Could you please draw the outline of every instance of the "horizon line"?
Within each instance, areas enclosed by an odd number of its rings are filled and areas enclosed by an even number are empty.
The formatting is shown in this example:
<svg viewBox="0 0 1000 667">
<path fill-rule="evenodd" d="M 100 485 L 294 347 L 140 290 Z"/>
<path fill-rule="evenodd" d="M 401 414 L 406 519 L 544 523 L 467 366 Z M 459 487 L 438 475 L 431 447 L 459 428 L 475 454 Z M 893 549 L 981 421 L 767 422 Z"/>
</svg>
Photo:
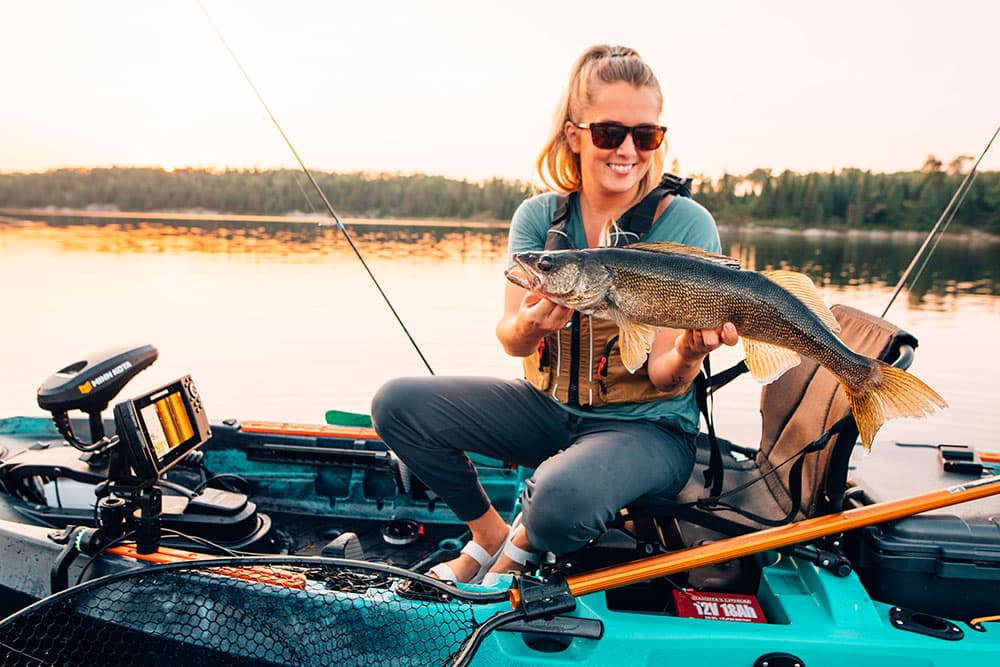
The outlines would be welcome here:
<svg viewBox="0 0 1000 667">
<path fill-rule="evenodd" d="M 86 172 L 101 170 L 155 170 L 170 175 L 179 172 L 192 172 L 199 171 L 211 174 L 289 171 L 301 173 L 301 168 L 294 166 L 262 167 L 258 165 L 242 166 L 227 165 L 222 167 L 186 165 L 182 166 L 149 164 L 143 165 L 113 165 L 71 166 L 61 166 L 15 171 L 0 170 L 0 176 L 29 175 L 43 175 L 59 171 Z M 682 174 L 703 182 L 707 178 L 713 182 L 728 176 L 746 177 L 758 171 L 764 171 L 775 177 L 787 172 L 798 174 L 834 174 L 852 170 L 865 173 L 876 174 L 922 173 L 923 167 L 890 171 L 852 166 L 835 167 L 828 169 L 798 170 L 786 168 L 779 171 L 772 167 L 759 166 L 744 173 L 730 172 L 724 168 L 721 174 L 717 176 L 701 173 L 689 172 Z M 402 171 L 370 171 L 361 169 L 344 171 L 326 170 L 310 167 L 310 171 L 330 175 L 357 175 L 371 177 L 382 177 L 387 176 L 401 178 L 421 176 L 473 183 L 485 183 L 497 180 L 512 183 L 534 184 L 534 179 L 526 180 L 496 175 L 477 179 L 466 176 L 461 177 L 421 171 L 406 172 Z M 957 156 L 949 163 L 929 153 L 927 160 L 934 159 L 941 165 L 940 173 L 952 173 L 947 167 L 960 158 L 974 159 L 964 155 Z M 994 170 L 982 170 L 985 174 Z M 967 173 L 963 170 L 954 173 Z"/>
</svg>

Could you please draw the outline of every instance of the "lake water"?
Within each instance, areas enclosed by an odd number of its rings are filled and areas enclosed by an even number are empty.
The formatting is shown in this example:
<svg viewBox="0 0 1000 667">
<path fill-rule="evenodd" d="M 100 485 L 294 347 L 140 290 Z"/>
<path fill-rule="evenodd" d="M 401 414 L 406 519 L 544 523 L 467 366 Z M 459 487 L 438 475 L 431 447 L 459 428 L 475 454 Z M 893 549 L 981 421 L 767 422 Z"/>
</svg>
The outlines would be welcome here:
<svg viewBox="0 0 1000 667">
<path fill-rule="evenodd" d="M 43 414 L 34 401 L 37 387 L 48 375 L 91 352 L 124 344 L 148 342 L 158 347 L 161 359 L 127 386 L 125 395 L 137 394 L 188 372 L 195 376 L 211 419 L 262 419 L 320 423 L 329 407 L 367 413 L 370 396 L 387 378 L 428 372 L 338 230 L 310 224 L 173 224 L 95 222 L 0 224 L 0 370 L 0 416 Z M 942 394 L 951 407 L 927 420 L 894 420 L 880 432 L 878 440 L 958 443 L 999 450 L 1000 356 L 995 345 L 1000 336 L 1000 242 L 968 238 L 944 238 L 913 291 L 902 293 L 887 316 L 922 341 L 912 371 Z M 520 361 L 505 357 L 492 332 L 501 310 L 506 237 L 504 228 L 349 224 L 354 240 L 436 374 L 520 375 Z M 879 236 L 782 233 L 723 229 L 723 248 L 749 268 L 785 267 L 805 271 L 815 279 L 828 303 L 844 303 L 880 315 L 894 286 L 922 240 L 922 235 Z M 750 445 L 758 439 L 758 385 L 745 377 L 718 395 L 715 410 L 720 434 Z M 716 370 L 740 359 L 735 349 L 713 355 Z"/>
</svg>

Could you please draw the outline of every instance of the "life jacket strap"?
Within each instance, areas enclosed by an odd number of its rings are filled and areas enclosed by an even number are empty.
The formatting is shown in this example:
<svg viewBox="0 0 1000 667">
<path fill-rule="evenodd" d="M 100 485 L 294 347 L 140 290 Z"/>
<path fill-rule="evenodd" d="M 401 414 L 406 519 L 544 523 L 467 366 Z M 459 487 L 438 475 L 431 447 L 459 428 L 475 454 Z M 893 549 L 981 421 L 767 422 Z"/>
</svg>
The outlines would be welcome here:
<svg viewBox="0 0 1000 667">
<path fill-rule="evenodd" d="M 615 245 L 623 245 L 640 240 L 651 228 L 657 208 L 664 197 L 671 195 L 690 197 L 692 180 L 665 172 L 660 182 L 649 194 L 623 214 L 616 223 L 622 234 L 618 237 L 622 242 Z M 569 249 L 573 246 L 566 229 L 572 208 L 578 196 L 577 191 L 566 195 L 560 196 L 547 235 L 545 246 L 547 250 Z"/>
<path fill-rule="evenodd" d="M 673 174 L 665 173 L 658 186 L 651 191 L 646 197 L 623 215 L 618 221 L 619 228 L 640 238 L 648 232 L 653 223 L 656 210 L 664 197 L 671 195 L 690 197 L 692 179 L 679 177 Z"/>
</svg>

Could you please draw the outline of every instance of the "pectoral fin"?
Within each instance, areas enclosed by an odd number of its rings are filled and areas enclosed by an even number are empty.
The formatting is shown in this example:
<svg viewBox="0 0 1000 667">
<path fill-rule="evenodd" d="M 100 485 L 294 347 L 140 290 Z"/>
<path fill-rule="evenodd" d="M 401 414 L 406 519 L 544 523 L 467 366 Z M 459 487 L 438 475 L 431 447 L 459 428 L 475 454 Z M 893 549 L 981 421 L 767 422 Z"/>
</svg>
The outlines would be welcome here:
<svg viewBox="0 0 1000 667">
<path fill-rule="evenodd" d="M 741 338 L 746 356 L 746 363 L 752 376 L 759 382 L 763 384 L 768 384 L 776 380 L 787 371 L 800 363 L 800 356 L 793 350 L 745 337 Z"/>
<path fill-rule="evenodd" d="M 647 358 L 658 327 L 628 320 L 617 308 L 610 307 L 609 311 L 612 318 L 619 327 L 619 339 L 618 344 L 623 364 L 629 372 L 633 373 L 644 364 Z"/>
</svg>

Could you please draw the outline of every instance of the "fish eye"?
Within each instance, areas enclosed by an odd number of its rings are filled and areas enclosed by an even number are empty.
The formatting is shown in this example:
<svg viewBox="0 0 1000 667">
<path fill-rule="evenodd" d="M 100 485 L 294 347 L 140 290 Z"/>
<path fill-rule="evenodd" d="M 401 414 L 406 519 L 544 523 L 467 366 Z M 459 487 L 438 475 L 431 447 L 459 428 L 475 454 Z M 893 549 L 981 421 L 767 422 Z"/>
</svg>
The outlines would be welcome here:
<svg viewBox="0 0 1000 667">
<path fill-rule="evenodd" d="M 540 258 L 537 264 L 538 269 L 544 272 L 548 272 L 555 268 L 555 263 L 551 257 L 546 255 Z"/>
</svg>

